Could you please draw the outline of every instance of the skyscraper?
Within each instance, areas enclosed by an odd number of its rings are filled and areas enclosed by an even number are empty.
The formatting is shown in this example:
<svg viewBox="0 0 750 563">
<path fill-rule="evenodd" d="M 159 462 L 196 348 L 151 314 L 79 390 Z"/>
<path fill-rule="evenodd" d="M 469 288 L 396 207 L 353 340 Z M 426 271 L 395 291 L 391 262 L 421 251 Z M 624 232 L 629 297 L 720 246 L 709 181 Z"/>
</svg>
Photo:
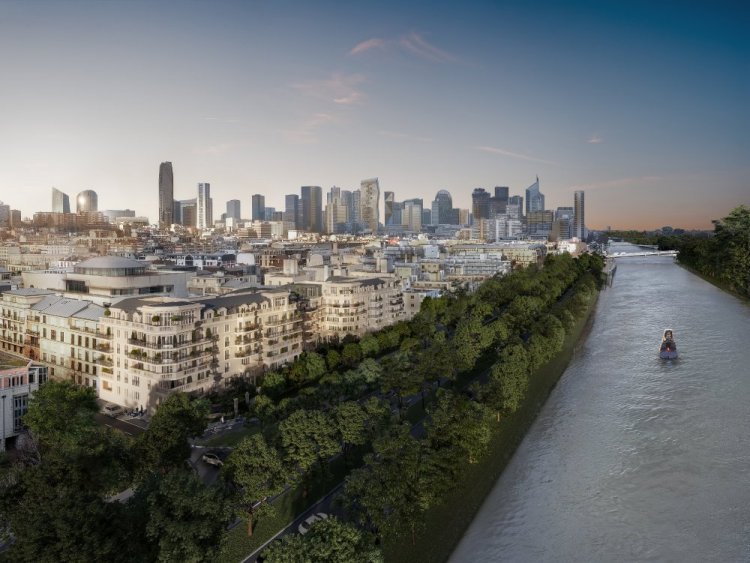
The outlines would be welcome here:
<svg viewBox="0 0 750 563">
<path fill-rule="evenodd" d="M 254 221 L 262 221 L 266 219 L 265 214 L 265 199 L 264 195 L 258 194 L 254 194 L 251 199 L 252 211 L 251 219 Z"/>
<path fill-rule="evenodd" d="M 384 214 L 384 225 L 388 227 L 393 225 L 392 219 L 393 211 L 393 205 L 395 200 L 395 196 L 394 192 L 390 191 L 384 191 Z"/>
<path fill-rule="evenodd" d="M 334 186 L 327 195 L 327 201 L 325 211 L 325 231 L 330 234 L 342 233 L 346 231 L 347 224 L 349 221 L 348 213 L 349 209 L 348 203 L 348 199 L 350 192 Z"/>
<path fill-rule="evenodd" d="M 227 209 L 226 214 L 228 218 L 232 218 L 236 220 L 241 220 L 241 201 L 236 199 L 227 201 Z"/>
<path fill-rule="evenodd" d="M 509 214 L 513 214 L 515 219 L 520 219 L 523 217 L 524 205 L 523 207 L 524 200 L 522 196 L 510 196 L 506 208 L 506 212 Z"/>
<path fill-rule="evenodd" d="M 362 180 L 360 190 L 360 219 L 365 230 L 374 234 L 377 233 L 379 224 L 379 197 L 380 193 L 378 177 L 369 179 Z"/>
<path fill-rule="evenodd" d="M 452 211 L 453 207 L 451 194 L 446 190 L 439 190 L 436 195 L 431 207 L 432 212 L 431 221 L 433 225 L 444 224 L 453 224 Z"/>
<path fill-rule="evenodd" d="M 198 186 L 197 209 L 197 227 L 200 229 L 210 229 L 213 225 L 212 199 L 210 196 L 210 183 L 199 183 Z"/>
<path fill-rule="evenodd" d="M 484 188 L 475 188 L 472 194 L 472 208 L 473 222 L 476 223 L 482 219 L 489 219 L 490 203 L 490 194 Z"/>
<path fill-rule="evenodd" d="M 323 231 L 322 203 L 322 188 L 319 186 L 302 186 L 301 191 L 302 223 L 301 228 L 307 232 L 320 233 Z"/>
<path fill-rule="evenodd" d="M 539 179 L 537 175 L 535 183 L 534 183 L 526 189 L 526 213 L 527 217 L 530 212 L 541 211 L 545 210 L 545 196 L 539 191 Z"/>
<path fill-rule="evenodd" d="M 574 191 L 574 210 L 572 234 L 581 240 L 585 240 L 587 235 L 585 223 L 585 204 L 584 191 Z"/>
<path fill-rule="evenodd" d="M 53 187 L 52 190 L 52 212 L 61 213 L 70 213 L 70 203 L 69 196 L 63 192 Z"/>
<path fill-rule="evenodd" d="M 403 202 L 402 221 L 403 228 L 408 231 L 415 232 L 420 232 L 422 227 L 422 208 L 423 200 L 419 199 L 412 199 Z"/>
<path fill-rule="evenodd" d="M 0 228 L 11 228 L 11 210 L 9 205 L 4 204 L 0 200 Z"/>
<path fill-rule="evenodd" d="M 84 190 L 77 195 L 76 200 L 76 209 L 77 213 L 94 212 L 98 211 L 98 200 L 96 192 L 92 190 Z"/>
<path fill-rule="evenodd" d="M 501 214 L 505 214 L 509 196 L 509 187 L 497 186 L 494 189 L 494 196 L 490 198 L 490 216 Z"/>
<path fill-rule="evenodd" d="M 171 162 L 161 162 L 159 170 L 159 224 L 160 228 L 167 228 L 174 223 L 174 213 L 173 206 L 174 196 L 173 171 Z"/>
<path fill-rule="evenodd" d="M 285 196 L 285 209 L 283 219 L 286 224 L 287 222 L 286 229 L 295 229 L 299 228 L 301 216 L 300 199 L 298 195 L 294 194 L 289 194 Z"/>
</svg>

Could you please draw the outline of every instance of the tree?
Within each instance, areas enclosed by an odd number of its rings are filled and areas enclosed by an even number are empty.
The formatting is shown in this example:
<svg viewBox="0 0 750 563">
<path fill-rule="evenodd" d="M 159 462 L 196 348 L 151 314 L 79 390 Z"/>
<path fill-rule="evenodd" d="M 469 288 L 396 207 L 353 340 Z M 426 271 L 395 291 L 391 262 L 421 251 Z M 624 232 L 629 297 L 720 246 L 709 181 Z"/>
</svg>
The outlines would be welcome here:
<svg viewBox="0 0 750 563">
<path fill-rule="evenodd" d="M 272 399 L 262 393 L 253 399 L 252 410 L 253 414 L 261 421 L 261 427 L 273 420 L 276 411 L 276 407 Z"/>
<path fill-rule="evenodd" d="M 382 367 L 377 361 L 371 358 L 366 358 L 358 365 L 357 370 L 366 384 L 370 385 L 378 381 L 382 374 Z"/>
<path fill-rule="evenodd" d="M 183 393 L 175 393 L 163 401 L 152 418 L 147 430 L 137 438 L 136 446 L 137 458 L 139 462 L 141 477 L 152 471 L 167 472 L 175 467 L 183 465 L 190 454 L 188 439 L 203 434 L 206 428 L 209 409 L 208 403 L 202 399 L 193 399 Z"/>
<path fill-rule="evenodd" d="M 306 562 L 351 563 L 381 563 L 383 559 L 382 554 L 378 548 L 374 546 L 371 539 L 359 529 L 349 524 L 342 522 L 334 517 L 330 517 L 313 523 L 308 532 L 304 535 L 293 534 L 285 536 L 281 542 L 274 543 L 263 552 L 264 560 L 268 563 L 299 563 Z"/>
<path fill-rule="evenodd" d="M 716 222 L 714 231 L 717 245 L 725 259 L 722 264 L 720 276 L 735 290 L 745 295 L 750 295 L 750 207 L 742 205 L 733 210 L 728 216 Z"/>
<path fill-rule="evenodd" d="M 410 361 L 407 353 L 401 352 L 397 352 L 387 357 L 383 361 L 383 373 L 380 380 L 381 390 L 385 392 L 392 390 L 397 394 L 399 401 L 399 409 L 403 408 L 403 397 L 414 394 L 418 392 L 423 381 L 419 372 L 414 367 Z"/>
<path fill-rule="evenodd" d="M 248 536 L 252 535 L 256 518 L 273 514 L 273 507 L 268 502 L 269 497 L 275 496 L 282 492 L 290 477 L 289 473 L 278 450 L 268 444 L 262 434 L 255 434 L 242 440 L 229 457 L 225 465 L 225 469 L 229 478 L 237 487 L 237 498 L 247 514 L 248 528 Z"/>
<path fill-rule="evenodd" d="M 347 401 L 337 406 L 334 410 L 334 417 L 338 435 L 345 456 L 350 446 L 358 446 L 364 444 L 366 440 L 366 423 L 368 418 L 367 413 L 356 401 Z"/>
<path fill-rule="evenodd" d="M 498 362 L 494 364 L 491 371 L 488 392 L 484 399 L 498 411 L 498 420 L 500 410 L 506 410 L 513 413 L 518 408 L 525 397 L 529 382 L 529 363 L 526 351 L 522 344 L 517 343 L 503 349 Z"/>
<path fill-rule="evenodd" d="M 341 362 L 341 357 L 339 353 L 334 349 L 330 349 L 326 354 L 326 363 L 329 371 L 335 370 Z"/>
<path fill-rule="evenodd" d="M 67 449 L 74 447 L 90 437 L 98 428 L 95 417 L 99 409 L 96 400 L 96 394 L 93 388 L 79 386 L 70 381 L 50 381 L 38 389 L 30 398 L 29 409 L 24 418 L 24 422 L 42 446 Z"/>
<path fill-rule="evenodd" d="M 262 383 L 262 389 L 264 393 L 275 399 L 277 399 L 283 394 L 286 389 L 286 381 L 283 375 L 275 371 L 270 371 L 263 376 Z"/>
<path fill-rule="evenodd" d="M 359 343 L 360 348 L 363 356 L 366 357 L 373 357 L 377 355 L 380 350 L 380 346 L 376 337 L 371 334 L 366 334 L 368 335 L 363 336 Z"/>
<path fill-rule="evenodd" d="M 294 412 L 285 420 L 279 424 L 282 444 L 286 452 L 287 459 L 305 473 L 318 461 L 322 469 L 325 469 L 324 462 L 340 451 L 336 428 L 332 420 L 327 414 L 320 411 L 310 411 L 302 409 Z"/>
<path fill-rule="evenodd" d="M 52 451 L 46 455 L 42 464 L 16 469 L 1 482 L 0 511 L 4 525 L 9 525 L 15 539 L 7 556 L 7 561 L 50 563 L 62 561 L 125 561 L 120 554 L 122 550 L 117 533 L 119 523 L 114 508 L 103 501 L 102 495 L 85 481 L 86 473 L 70 462 L 70 456 Z"/>
<path fill-rule="evenodd" d="M 447 391 L 441 391 L 435 406 L 431 411 L 429 419 L 425 424 L 428 442 L 432 451 L 444 450 L 449 452 L 449 457 L 464 460 L 469 463 L 476 463 L 485 453 L 491 437 L 491 430 L 488 423 L 486 410 L 484 406 L 462 395 L 456 395 Z"/>
<path fill-rule="evenodd" d="M 169 562 L 176 561 L 197 563 L 215 561 L 217 554 L 217 547 L 231 519 L 228 498 L 224 490 L 217 486 L 205 486 L 196 475 L 185 470 L 176 470 L 162 477 L 153 477 L 136 493 L 146 497 L 147 512 L 144 516 L 147 521 L 145 532 L 149 541 L 156 546 L 156 559 L 161 562 Z"/>
<path fill-rule="evenodd" d="M 310 352 L 305 355 L 305 361 L 304 359 L 307 381 L 314 382 L 324 375 L 326 371 L 326 363 L 324 357 L 315 352 Z"/>
<path fill-rule="evenodd" d="M 455 356 L 455 363 L 459 371 L 468 371 L 472 369 L 481 355 L 490 345 L 494 336 L 491 330 L 484 326 L 480 318 L 471 314 L 471 316 L 463 318 L 459 321 L 453 338 L 452 345 Z"/>
<path fill-rule="evenodd" d="M 435 501 L 437 492 L 430 481 L 426 460 L 427 452 L 425 444 L 413 438 L 408 425 L 401 425 L 392 434 L 375 441 L 374 453 L 365 456 L 365 466 L 353 471 L 346 479 L 344 490 L 344 502 L 362 524 L 373 528 L 379 536 L 395 537 L 407 530 L 411 531 L 412 543 L 415 542 L 416 529 L 423 521 L 424 513 Z"/>
<path fill-rule="evenodd" d="M 344 365 L 348 367 L 352 367 L 356 365 L 360 360 L 362 356 L 360 347 L 357 343 L 352 342 L 345 344 L 341 356 L 341 360 Z"/>
</svg>

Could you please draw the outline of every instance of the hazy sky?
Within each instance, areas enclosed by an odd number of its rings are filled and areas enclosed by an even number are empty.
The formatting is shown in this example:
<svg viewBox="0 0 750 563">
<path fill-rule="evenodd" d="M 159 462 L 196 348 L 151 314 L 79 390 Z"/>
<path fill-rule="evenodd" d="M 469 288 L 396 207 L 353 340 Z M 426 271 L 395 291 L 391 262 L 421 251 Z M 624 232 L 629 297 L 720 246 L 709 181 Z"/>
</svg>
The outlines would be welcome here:
<svg viewBox="0 0 750 563">
<path fill-rule="evenodd" d="M 267 205 L 282 209 L 284 193 L 298 193 L 301 184 L 356 189 L 363 178 L 380 177 L 381 190 L 395 190 L 397 200 L 420 196 L 431 201 L 438 189 L 449 189 L 457 207 L 469 207 L 472 188 L 506 185 L 519 195 L 538 176 L 549 207 L 572 205 L 574 189 L 585 189 L 588 227 L 652 228 L 667 225 L 704 228 L 740 203 L 750 203 L 750 11 L 745 2 L 569 2 L 243 1 L 167 2 L 127 1 L 0 1 L 0 199 L 26 214 L 51 209 L 50 187 L 55 186 L 72 196 L 85 188 L 98 191 L 100 209 L 132 208 L 156 221 L 159 162 L 173 161 L 176 199 L 195 197 L 198 182 L 211 182 L 216 217 L 224 211 L 227 199 L 241 198 L 243 216 L 250 216 L 250 194 L 265 193 Z"/>
</svg>

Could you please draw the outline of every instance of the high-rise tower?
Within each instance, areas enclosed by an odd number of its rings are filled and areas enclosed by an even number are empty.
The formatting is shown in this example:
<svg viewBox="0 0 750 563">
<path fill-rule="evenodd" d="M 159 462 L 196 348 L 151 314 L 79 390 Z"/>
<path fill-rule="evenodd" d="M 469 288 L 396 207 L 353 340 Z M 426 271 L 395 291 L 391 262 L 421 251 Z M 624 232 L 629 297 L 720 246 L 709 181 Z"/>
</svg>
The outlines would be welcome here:
<svg viewBox="0 0 750 563">
<path fill-rule="evenodd" d="M 431 207 L 431 220 L 433 225 L 444 224 L 452 224 L 453 219 L 451 215 L 453 207 L 451 194 L 446 190 L 439 190 L 436 195 Z"/>
<path fill-rule="evenodd" d="M 539 191 L 539 179 L 537 175 L 535 183 L 534 183 L 526 189 L 526 215 L 532 212 L 545 210 L 545 196 Z"/>
<path fill-rule="evenodd" d="M 578 238 L 581 240 L 585 240 L 587 235 L 585 224 L 585 204 L 584 191 L 574 191 L 574 200 L 573 232 L 573 236 Z"/>
<path fill-rule="evenodd" d="M 70 203 L 69 196 L 63 192 L 53 187 L 52 190 L 52 212 L 61 213 L 70 213 Z"/>
<path fill-rule="evenodd" d="M 232 218 L 239 221 L 241 218 L 241 201 L 236 199 L 227 201 L 227 209 L 226 214 L 228 218 Z"/>
<path fill-rule="evenodd" d="M 210 229 L 213 225 L 212 200 L 210 196 L 210 183 L 199 183 L 198 186 L 197 209 L 197 229 Z"/>
<path fill-rule="evenodd" d="M 265 199 L 264 195 L 258 194 L 254 194 L 251 198 L 252 211 L 251 218 L 254 221 L 262 221 L 266 219 L 265 214 Z"/>
<path fill-rule="evenodd" d="M 472 194 L 472 208 L 473 220 L 475 223 L 482 219 L 489 219 L 490 203 L 490 194 L 484 188 L 475 188 Z"/>
<path fill-rule="evenodd" d="M 377 233 L 379 224 L 379 194 L 380 194 L 378 177 L 369 179 L 362 180 L 360 190 L 360 219 L 365 230 L 374 234 Z"/>
<path fill-rule="evenodd" d="M 301 228 L 306 231 L 316 233 L 323 232 L 322 194 L 322 188 L 319 186 L 301 186 L 301 193 L 302 223 Z"/>
<path fill-rule="evenodd" d="M 390 191 L 384 191 L 384 205 L 385 203 L 384 212 L 384 225 L 388 227 L 393 225 L 393 219 L 392 221 L 394 203 L 395 201 L 395 196 L 394 192 Z"/>
<path fill-rule="evenodd" d="M 159 170 L 159 224 L 160 228 L 169 228 L 174 222 L 174 192 L 173 171 L 171 162 L 161 162 Z"/>
</svg>

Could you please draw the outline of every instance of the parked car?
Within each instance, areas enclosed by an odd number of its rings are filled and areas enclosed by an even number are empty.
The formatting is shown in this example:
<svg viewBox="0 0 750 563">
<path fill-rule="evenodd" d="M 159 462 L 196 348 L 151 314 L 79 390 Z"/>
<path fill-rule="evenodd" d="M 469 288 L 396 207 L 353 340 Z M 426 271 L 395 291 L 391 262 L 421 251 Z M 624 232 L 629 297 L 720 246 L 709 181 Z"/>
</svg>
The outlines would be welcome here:
<svg viewBox="0 0 750 563">
<path fill-rule="evenodd" d="M 329 514 L 323 513 L 317 513 L 310 516 L 303 522 L 298 526 L 298 530 L 300 534 L 304 535 L 308 532 L 313 523 L 320 520 L 327 519 Z"/>
<path fill-rule="evenodd" d="M 102 413 L 106 415 L 114 418 L 124 413 L 124 409 L 121 406 L 109 404 L 102 407 Z"/>
<path fill-rule="evenodd" d="M 216 454 L 212 453 L 206 453 L 202 455 L 201 460 L 205 463 L 219 467 L 223 466 L 223 461 Z"/>
</svg>

